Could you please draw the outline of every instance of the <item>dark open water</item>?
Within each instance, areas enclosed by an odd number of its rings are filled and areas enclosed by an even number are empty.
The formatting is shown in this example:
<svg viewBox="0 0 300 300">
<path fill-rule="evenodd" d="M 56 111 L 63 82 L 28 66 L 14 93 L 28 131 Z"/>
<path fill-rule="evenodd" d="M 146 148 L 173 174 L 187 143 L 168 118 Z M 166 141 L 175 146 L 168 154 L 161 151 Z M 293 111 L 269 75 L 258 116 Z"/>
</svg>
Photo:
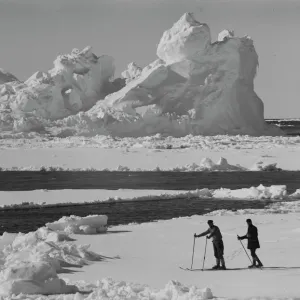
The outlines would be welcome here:
<svg viewBox="0 0 300 300">
<path fill-rule="evenodd" d="M 140 189 L 185 190 L 205 188 L 215 189 L 223 187 L 234 189 L 260 185 L 285 184 L 289 193 L 293 192 L 300 187 L 300 172 L 212 172 L 208 173 L 202 172 L 96 172 L 29 172 L 12 171 L 8 172 L 0 172 L 0 190 L 8 191 L 42 189 L 117 189 L 121 188 Z M 36 207 L 0 209 L 0 235 L 5 231 L 12 232 L 27 232 L 35 230 L 48 222 L 52 222 L 64 216 L 72 215 L 85 216 L 91 214 L 108 214 L 108 225 L 128 224 L 133 222 L 140 223 L 183 216 L 189 216 L 197 214 L 201 215 L 217 209 L 241 209 L 252 208 L 256 209 L 263 208 L 271 202 L 267 201 L 218 200 L 193 198 L 185 199 L 137 201 L 122 201 L 74 205 L 57 205 Z"/>
<path fill-rule="evenodd" d="M 273 124 L 281 128 L 287 135 L 292 136 L 300 136 L 300 119 L 267 119 L 266 122 L 270 124 Z"/>
</svg>

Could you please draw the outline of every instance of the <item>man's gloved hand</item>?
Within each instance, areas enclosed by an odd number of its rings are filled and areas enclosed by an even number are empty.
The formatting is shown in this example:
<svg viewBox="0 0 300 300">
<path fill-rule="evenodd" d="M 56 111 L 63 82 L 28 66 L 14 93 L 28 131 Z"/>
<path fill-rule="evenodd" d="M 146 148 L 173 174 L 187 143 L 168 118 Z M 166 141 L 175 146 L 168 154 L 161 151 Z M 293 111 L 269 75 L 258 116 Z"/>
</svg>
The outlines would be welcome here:
<svg viewBox="0 0 300 300">
<path fill-rule="evenodd" d="M 208 236 L 205 237 L 208 239 L 210 239 L 210 237 Z"/>
<path fill-rule="evenodd" d="M 198 238 L 197 234 L 195 232 L 194 237 L 194 238 Z"/>
<path fill-rule="evenodd" d="M 236 237 L 238 238 L 236 239 L 241 240 L 241 237 L 239 236 Z"/>
</svg>

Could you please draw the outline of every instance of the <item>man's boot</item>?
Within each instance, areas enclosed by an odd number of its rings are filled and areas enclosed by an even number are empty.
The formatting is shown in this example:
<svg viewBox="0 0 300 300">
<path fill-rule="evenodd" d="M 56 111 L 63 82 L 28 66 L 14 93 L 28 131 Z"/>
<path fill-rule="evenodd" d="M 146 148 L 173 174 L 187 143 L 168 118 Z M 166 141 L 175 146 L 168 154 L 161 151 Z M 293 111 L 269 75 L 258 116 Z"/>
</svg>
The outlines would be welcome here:
<svg viewBox="0 0 300 300">
<path fill-rule="evenodd" d="M 221 261 L 221 265 L 220 269 L 225 270 L 226 270 L 225 261 L 223 257 L 220 261 Z"/>
<path fill-rule="evenodd" d="M 257 267 L 263 267 L 263 265 L 259 259 L 260 258 L 256 257 L 256 260 L 258 264 Z"/>
<path fill-rule="evenodd" d="M 213 269 L 219 269 L 220 267 L 220 259 L 216 259 L 216 265 L 211 268 Z"/>
<path fill-rule="evenodd" d="M 256 266 L 256 259 L 257 258 L 253 257 L 253 261 L 252 265 L 248 266 L 248 268 L 255 268 Z"/>
</svg>

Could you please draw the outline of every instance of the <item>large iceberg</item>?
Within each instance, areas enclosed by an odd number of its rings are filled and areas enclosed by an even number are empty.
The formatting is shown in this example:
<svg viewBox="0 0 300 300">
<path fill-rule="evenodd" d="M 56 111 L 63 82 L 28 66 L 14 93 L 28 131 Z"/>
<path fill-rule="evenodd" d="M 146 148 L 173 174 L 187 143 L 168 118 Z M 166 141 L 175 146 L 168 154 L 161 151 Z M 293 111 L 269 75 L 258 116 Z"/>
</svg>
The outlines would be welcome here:
<svg viewBox="0 0 300 300">
<path fill-rule="evenodd" d="M 81 51 L 74 49 L 71 54 L 59 56 L 54 62 L 54 68 L 47 72 L 37 72 L 23 83 L 0 85 L 0 125 L 2 129 L 20 131 L 42 130 L 46 129 L 59 136 L 107 134 L 117 136 L 142 136 L 160 133 L 173 136 L 231 134 L 270 135 L 283 134 L 278 128 L 267 124 L 264 120 L 264 104 L 254 91 L 254 80 L 258 65 L 258 57 L 251 38 L 247 36 L 241 38 L 235 37 L 233 31 L 224 30 L 220 33 L 216 42 L 212 42 L 209 25 L 198 22 L 191 13 L 185 13 L 170 29 L 165 31 L 157 47 L 157 60 L 142 68 L 131 62 L 120 78 L 113 80 L 115 68 L 113 60 L 110 56 L 95 56 L 90 46 Z"/>
</svg>

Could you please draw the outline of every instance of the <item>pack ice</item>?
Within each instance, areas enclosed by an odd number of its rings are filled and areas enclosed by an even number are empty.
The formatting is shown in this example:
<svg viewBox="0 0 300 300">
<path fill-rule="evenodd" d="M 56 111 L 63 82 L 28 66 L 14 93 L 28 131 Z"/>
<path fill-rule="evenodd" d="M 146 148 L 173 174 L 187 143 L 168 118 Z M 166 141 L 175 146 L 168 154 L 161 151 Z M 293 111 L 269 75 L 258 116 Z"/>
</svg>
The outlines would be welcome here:
<svg viewBox="0 0 300 300">
<path fill-rule="evenodd" d="M 120 78 L 114 79 L 115 66 L 113 58 L 107 55 L 95 56 L 90 46 L 82 50 L 74 49 L 71 54 L 61 55 L 54 61 L 54 68 L 47 72 L 37 72 L 24 82 L 11 78 L 0 85 L 0 129 L 18 132 L 35 131 L 42 132 L 46 129 L 56 135 L 62 137 L 73 135 L 90 135 L 103 134 L 117 136 L 130 136 L 134 137 L 150 135 L 159 133 L 173 136 L 231 134 L 278 135 L 283 133 L 277 128 L 266 124 L 264 120 L 264 104 L 254 91 L 254 80 L 258 65 L 258 57 L 251 38 L 247 36 L 241 38 L 235 37 L 233 31 L 224 30 L 220 33 L 216 42 L 212 42 L 209 25 L 198 22 L 191 13 L 185 13 L 172 27 L 164 32 L 157 47 L 157 60 L 142 68 L 131 62 Z"/>
</svg>

